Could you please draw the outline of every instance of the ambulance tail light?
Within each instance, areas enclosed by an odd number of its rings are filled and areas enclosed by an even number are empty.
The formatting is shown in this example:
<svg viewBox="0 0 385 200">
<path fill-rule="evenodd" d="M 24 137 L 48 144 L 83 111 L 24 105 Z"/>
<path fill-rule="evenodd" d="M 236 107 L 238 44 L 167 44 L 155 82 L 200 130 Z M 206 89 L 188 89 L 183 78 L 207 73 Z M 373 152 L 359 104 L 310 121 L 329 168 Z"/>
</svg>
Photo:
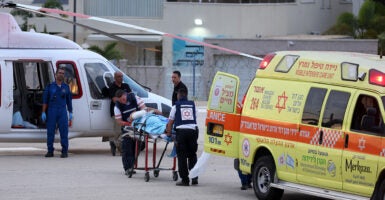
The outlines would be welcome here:
<svg viewBox="0 0 385 200">
<path fill-rule="evenodd" d="M 261 62 L 260 61 L 259 69 L 265 69 L 268 65 L 272 59 L 273 59 L 276 54 L 274 53 L 269 53 L 271 54 L 267 54 Z"/>
<path fill-rule="evenodd" d="M 380 86 L 385 87 L 385 73 L 379 71 L 374 69 L 371 69 L 369 72 L 369 83 L 371 84 Z"/>
</svg>

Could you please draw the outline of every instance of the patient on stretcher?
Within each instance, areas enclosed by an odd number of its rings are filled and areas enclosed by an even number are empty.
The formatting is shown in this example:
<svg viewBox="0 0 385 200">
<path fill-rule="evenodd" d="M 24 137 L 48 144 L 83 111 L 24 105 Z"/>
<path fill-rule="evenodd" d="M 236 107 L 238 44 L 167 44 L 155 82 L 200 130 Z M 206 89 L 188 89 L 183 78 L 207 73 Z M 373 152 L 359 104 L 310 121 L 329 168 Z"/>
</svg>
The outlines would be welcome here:
<svg viewBox="0 0 385 200">
<path fill-rule="evenodd" d="M 158 138 L 159 137 L 163 139 L 167 142 L 171 142 L 171 138 L 164 134 L 168 120 L 169 119 L 161 115 L 157 115 L 152 112 L 147 112 L 143 110 L 135 112 L 130 115 L 131 119 L 132 117 L 132 126 L 139 131 L 143 131 L 154 139 Z"/>
</svg>

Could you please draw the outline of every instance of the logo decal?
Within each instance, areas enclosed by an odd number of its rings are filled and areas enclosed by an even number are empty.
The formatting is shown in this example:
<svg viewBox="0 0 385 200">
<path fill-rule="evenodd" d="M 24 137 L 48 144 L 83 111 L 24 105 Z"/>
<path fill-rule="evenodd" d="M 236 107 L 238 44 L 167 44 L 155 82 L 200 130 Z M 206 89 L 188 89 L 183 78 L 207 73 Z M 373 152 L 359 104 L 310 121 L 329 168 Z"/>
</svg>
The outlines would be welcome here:
<svg viewBox="0 0 385 200">
<path fill-rule="evenodd" d="M 278 101 L 275 107 L 276 108 L 277 108 L 279 113 L 280 113 L 282 109 L 286 109 L 286 102 L 288 98 L 286 95 L 285 91 L 281 94 L 283 95 L 278 96 Z M 283 102 L 280 101 L 282 100 Z"/>
<path fill-rule="evenodd" d="M 290 168 L 294 169 L 294 159 L 288 154 L 287 153 L 286 162 L 287 166 L 292 167 Z"/>
<path fill-rule="evenodd" d="M 250 153 L 250 144 L 248 140 L 249 139 L 244 139 L 243 142 L 242 147 L 243 155 L 246 157 L 248 157 Z"/>
<path fill-rule="evenodd" d="M 335 163 L 331 160 L 329 160 L 328 163 L 327 170 L 329 174 L 333 177 L 335 177 L 336 173 L 336 167 Z"/>
<path fill-rule="evenodd" d="M 182 120 L 194 120 L 193 116 L 193 112 L 192 108 L 181 108 L 181 112 L 182 118 L 181 116 Z"/>
<path fill-rule="evenodd" d="M 358 146 L 358 148 L 362 151 L 366 148 L 365 145 L 366 140 L 362 137 L 359 139 Z"/>
<path fill-rule="evenodd" d="M 228 132 L 225 136 L 224 142 L 228 145 L 232 143 L 232 137 Z"/>
</svg>

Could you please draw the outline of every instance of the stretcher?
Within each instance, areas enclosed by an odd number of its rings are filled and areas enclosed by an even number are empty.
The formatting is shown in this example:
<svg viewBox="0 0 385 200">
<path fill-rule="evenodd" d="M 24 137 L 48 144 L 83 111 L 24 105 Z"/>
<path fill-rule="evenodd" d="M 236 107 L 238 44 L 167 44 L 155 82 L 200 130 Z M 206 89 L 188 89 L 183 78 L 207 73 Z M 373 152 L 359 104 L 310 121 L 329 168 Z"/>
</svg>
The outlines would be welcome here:
<svg viewBox="0 0 385 200">
<path fill-rule="evenodd" d="M 170 143 L 172 143 L 172 139 L 164 134 L 164 132 L 168 119 L 162 116 L 149 113 L 144 114 L 144 115 L 137 118 L 132 122 L 131 126 L 125 126 L 123 129 L 123 133 L 122 137 L 130 137 L 135 138 L 135 155 L 134 168 L 127 174 L 130 179 L 133 173 L 133 169 L 140 170 L 144 170 L 145 172 L 144 179 L 147 183 L 150 179 L 149 171 L 153 171 L 154 177 L 158 177 L 161 170 L 172 170 L 172 178 L 174 181 L 178 181 L 178 175 L 176 169 L 176 156 L 173 156 L 172 166 L 169 168 L 160 167 L 163 158 Z M 166 142 L 165 146 L 160 157 L 157 162 L 157 143 L 161 141 Z M 144 167 L 138 167 L 138 159 L 144 146 L 141 145 L 145 145 L 144 150 Z M 152 143 L 153 152 L 152 153 L 152 166 L 149 165 L 149 151 L 150 143 Z"/>
</svg>

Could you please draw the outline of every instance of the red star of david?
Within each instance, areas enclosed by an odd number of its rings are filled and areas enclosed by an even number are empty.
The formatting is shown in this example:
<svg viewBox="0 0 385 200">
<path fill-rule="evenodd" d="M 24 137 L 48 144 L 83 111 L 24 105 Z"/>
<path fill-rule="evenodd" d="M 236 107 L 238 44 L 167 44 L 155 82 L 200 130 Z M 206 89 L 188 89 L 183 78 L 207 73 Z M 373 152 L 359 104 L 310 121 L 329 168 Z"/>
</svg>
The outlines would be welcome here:
<svg viewBox="0 0 385 200">
<path fill-rule="evenodd" d="M 183 114 L 183 116 L 188 117 L 192 114 L 188 111 L 184 111 Z"/>
<path fill-rule="evenodd" d="M 229 133 L 225 135 L 225 137 L 224 142 L 228 145 L 232 143 L 232 137 Z"/>
<path fill-rule="evenodd" d="M 282 109 L 286 109 L 286 102 L 288 98 L 285 93 L 285 91 L 281 94 L 283 95 L 278 96 L 278 101 L 275 107 L 277 108 L 279 113 L 280 113 Z M 282 100 L 283 102 L 280 101 Z"/>
</svg>

